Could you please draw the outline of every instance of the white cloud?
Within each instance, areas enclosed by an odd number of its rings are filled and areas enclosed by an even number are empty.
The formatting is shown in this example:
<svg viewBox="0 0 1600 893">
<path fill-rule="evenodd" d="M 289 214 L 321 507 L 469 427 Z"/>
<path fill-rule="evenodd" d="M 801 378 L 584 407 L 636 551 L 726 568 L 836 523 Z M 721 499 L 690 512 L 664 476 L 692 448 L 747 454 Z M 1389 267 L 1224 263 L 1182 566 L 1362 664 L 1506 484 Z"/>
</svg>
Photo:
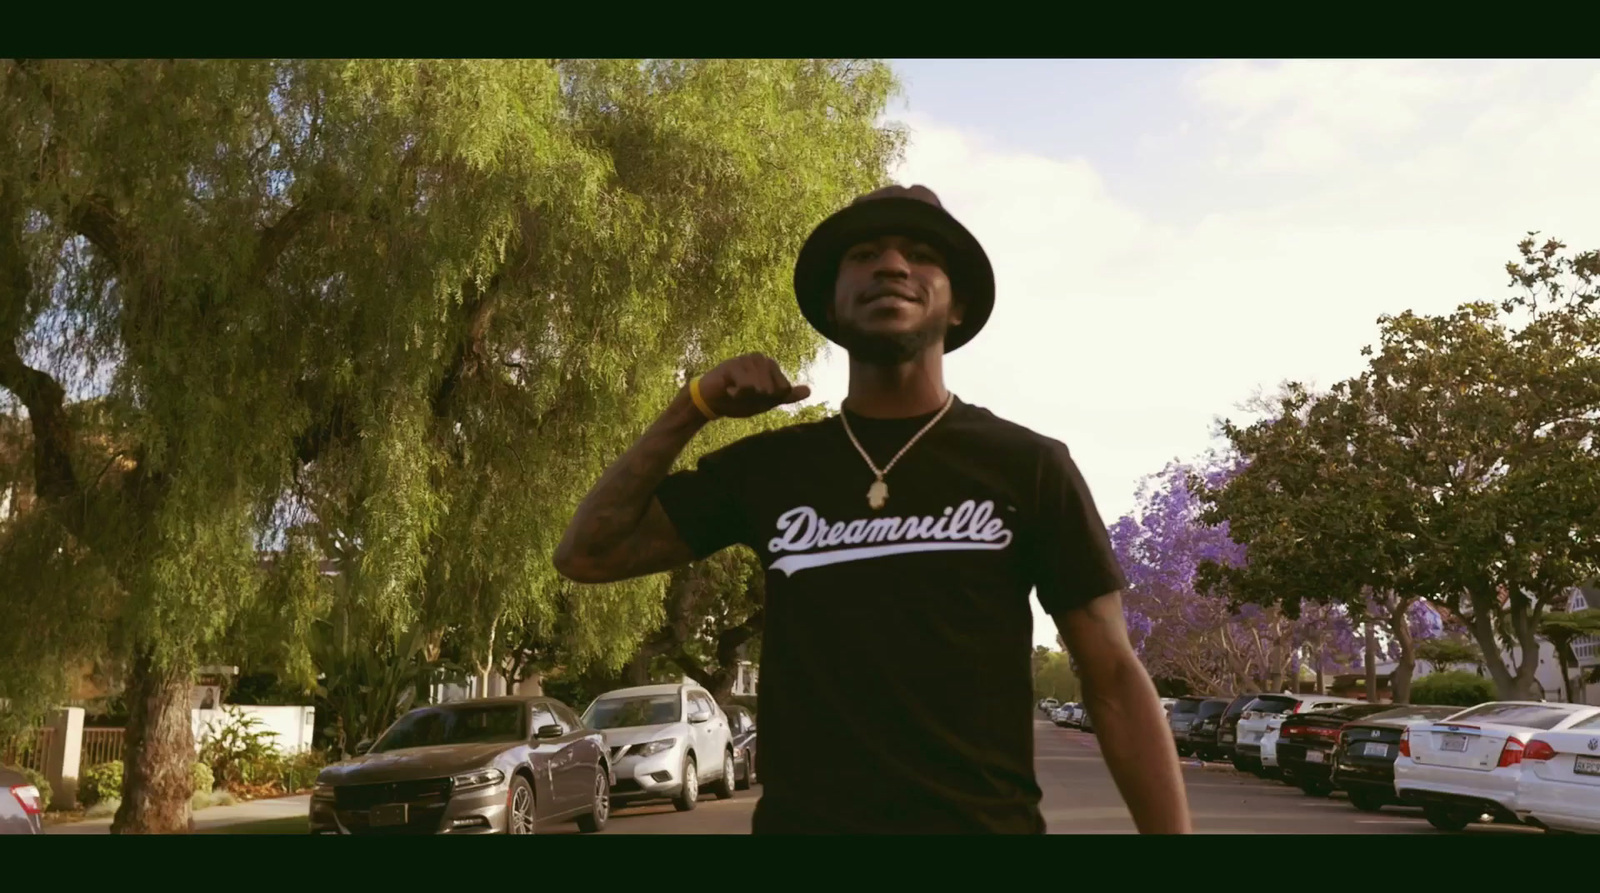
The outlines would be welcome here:
<svg viewBox="0 0 1600 893">
<path fill-rule="evenodd" d="M 1018 153 L 961 128 L 961 121 L 908 120 L 913 139 L 899 182 L 928 184 L 985 245 L 995 265 L 1000 296 L 985 334 L 947 361 L 947 376 L 957 394 L 1070 445 L 1108 522 L 1130 508 L 1136 480 L 1175 457 L 1192 457 L 1210 445 L 1210 425 L 1257 389 L 1288 378 L 1328 384 L 1360 370 L 1359 348 L 1375 339 L 1377 315 L 1408 309 L 1442 313 L 1461 302 L 1505 295 L 1504 263 L 1525 231 L 1536 228 L 1578 247 L 1600 247 L 1600 180 L 1600 69 L 1593 64 L 1525 63 L 1283 62 L 1208 65 L 1189 82 L 1193 104 L 1182 116 L 1196 131 L 1222 134 L 1207 163 L 1232 158 L 1226 173 L 1185 183 L 1171 203 L 1217 210 L 1179 228 L 1158 204 L 1135 207 L 1111 193 L 1089 159 Z M 810 374 L 817 397 L 836 405 L 847 388 L 845 359 L 836 352 Z M 1053 644 L 1055 630 L 1044 619 L 1036 640 Z M 1197 138 L 1183 143 L 1193 151 L 1208 144 Z"/>
</svg>

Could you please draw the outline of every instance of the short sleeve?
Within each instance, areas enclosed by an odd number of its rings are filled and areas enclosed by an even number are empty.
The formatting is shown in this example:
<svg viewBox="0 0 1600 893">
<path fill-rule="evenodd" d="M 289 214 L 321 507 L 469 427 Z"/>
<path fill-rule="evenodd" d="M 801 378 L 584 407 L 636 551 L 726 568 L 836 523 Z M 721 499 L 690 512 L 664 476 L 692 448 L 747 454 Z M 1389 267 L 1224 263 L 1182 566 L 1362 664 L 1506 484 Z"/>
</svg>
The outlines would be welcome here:
<svg viewBox="0 0 1600 893">
<path fill-rule="evenodd" d="M 1053 615 L 1087 604 L 1096 598 L 1126 588 L 1126 580 L 1112 549 L 1108 533 L 1079 470 L 1064 444 L 1049 440 L 1042 451 L 1037 472 L 1038 502 L 1035 528 L 1030 539 L 1031 562 L 1038 599 L 1045 611 Z"/>
<path fill-rule="evenodd" d="M 697 560 L 747 540 L 747 512 L 742 500 L 741 472 L 744 442 L 739 442 L 701 457 L 695 469 L 675 472 L 662 481 L 655 494 L 678 534 L 690 547 Z"/>
</svg>

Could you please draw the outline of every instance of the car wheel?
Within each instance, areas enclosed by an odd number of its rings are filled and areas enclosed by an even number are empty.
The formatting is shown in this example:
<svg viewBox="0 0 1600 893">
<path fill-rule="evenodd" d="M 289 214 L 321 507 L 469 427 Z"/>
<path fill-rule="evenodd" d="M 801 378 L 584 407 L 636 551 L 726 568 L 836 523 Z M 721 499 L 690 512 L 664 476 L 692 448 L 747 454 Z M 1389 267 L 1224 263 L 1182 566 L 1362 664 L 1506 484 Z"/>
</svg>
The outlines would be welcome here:
<svg viewBox="0 0 1600 893">
<path fill-rule="evenodd" d="M 611 807 L 609 780 L 605 767 L 597 767 L 591 812 L 577 818 L 577 824 L 581 833 L 596 833 L 604 829 L 608 821 Z"/>
<path fill-rule="evenodd" d="M 1437 806 L 1427 806 L 1424 810 L 1424 815 L 1429 824 L 1442 831 L 1457 832 L 1464 830 L 1477 817 L 1468 810 L 1454 809 L 1449 807 Z"/>
<path fill-rule="evenodd" d="M 755 769 L 753 755 L 748 749 L 743 754 L 744 772 L 743 776 L 737 779 L 736 787 L 741 790 L 748 790 L 755 782 Z"/>
<path fill-rule="evenodd" d="M 1249 763 L 1240 757 L 1235 756 L 1231 762 L 1236 771 L 1243 772 L 1251 771 L 1251 767 Z"/>
<path fill-rule="evenodd" d="M 1384 799 L 1378 795 L 1367 792 L 1351 790 L 1349 794 L 1349 799 L 1352 805 L 1359 810 L 1366 812 L 1379 812 L 1384 804 Z"/>
<path fill-rule="evenodd" d="M 724 754 L 722 773 L 713 790 L 718 799 L 725 800 L 735 796 L 736 786 L 735 768 L 732 750 L 726 750 Z"/>
<path fill-rule="evenodd" d="M 532 786 L 524 776 L 513 776 L 508 799 L 507 834 L 535 834 L 537 827 L 537 817 Z"/>
<path fill-rule="evenodd" d="M 699 791 L 699 780 L 695 763 L 692 757 L 686 757 L 682 773 L 683 782 L 681 791 L 673 801 L 674 808 L 682 812 L 692 811 L 697 806 Z"/>
<path fill-rule="evenodd" d="M 1179 744 L 1177 746 L 1177 750 L 1180 756 L 1187 757 L 1191 755 L 1191 750 L 1187 745 Z"/>
</svg>

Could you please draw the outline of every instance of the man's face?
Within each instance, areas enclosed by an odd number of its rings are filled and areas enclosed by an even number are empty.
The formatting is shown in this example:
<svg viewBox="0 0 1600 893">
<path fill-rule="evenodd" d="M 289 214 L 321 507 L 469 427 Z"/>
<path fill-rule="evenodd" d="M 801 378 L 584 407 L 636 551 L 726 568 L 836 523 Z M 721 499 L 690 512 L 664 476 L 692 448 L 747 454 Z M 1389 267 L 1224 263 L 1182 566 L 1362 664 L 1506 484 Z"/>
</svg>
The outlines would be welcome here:
<svg viewBox="0 0 1600 893">
<path fill-rule="evenodd" d="M 882 366 L 907 362 L 934 345 L 942 345 L 948 328 L 961 322 L 961 307 L 954 300 L 943 256 L 928 243 L 901 236 L 885 236 L 853 245 L 841 259 L 832 312 L 836 338 L 855 359 Z"/>
</svg>

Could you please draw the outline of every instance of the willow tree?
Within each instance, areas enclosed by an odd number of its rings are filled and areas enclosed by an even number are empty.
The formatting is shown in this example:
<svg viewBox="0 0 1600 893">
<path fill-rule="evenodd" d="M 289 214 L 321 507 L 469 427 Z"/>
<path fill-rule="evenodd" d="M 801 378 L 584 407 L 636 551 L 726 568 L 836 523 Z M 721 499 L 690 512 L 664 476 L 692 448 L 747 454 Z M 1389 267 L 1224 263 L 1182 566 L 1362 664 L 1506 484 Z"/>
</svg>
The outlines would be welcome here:
<svg viewBox="0 0 1600 893">
<path fill-rule="evenodd" d="M 894 83 L 882 64 L 790 60 L 763 62 L 17 62 L 0 67 L 0 385 L 26 407 L 35 507 L 0 546 L 6 598 L 84 606 L 66 617 L 34 611 L 39 639 L 122 653 L 131 663 L 124 799 L 114 827 L 128 833 L 188 827 L 189 685 L 193 668 L 245 611 L 302 629 L 341 602 L 395 638 L 451 623 L 472 626 L 488 649 L 497 617 L 548 614 L 555 588 L 547 557 L 581 488 L 676 387 L 682 371 L 737 351 L 764 350 L 795 370 L 818 346 L 790 304 L 788 270 L 806 229 L 849 196 L 879 184 L 900 146 L 899 132 L 876 124 Z M 659 614 L 660 580 L 600 590 L 576 603 L 583 653 L 602 657 L 628 648 L 629 628 Z M 309 491 L 321 493 L 346 549 L 346 583 L 320 598 L 307 561 L 280 561 L 281 579 L 260 572 L 259 550 L 290 544 L 289 552 L 322 560 Z M 14 710 L 46 704 L 65 684 L 33 672 L 0 679 Z M 76 423 L 75 406 L 92 397 L 98 428 Z M 54 629 L 95 622 L 105 639 Z"/>
</svg>

